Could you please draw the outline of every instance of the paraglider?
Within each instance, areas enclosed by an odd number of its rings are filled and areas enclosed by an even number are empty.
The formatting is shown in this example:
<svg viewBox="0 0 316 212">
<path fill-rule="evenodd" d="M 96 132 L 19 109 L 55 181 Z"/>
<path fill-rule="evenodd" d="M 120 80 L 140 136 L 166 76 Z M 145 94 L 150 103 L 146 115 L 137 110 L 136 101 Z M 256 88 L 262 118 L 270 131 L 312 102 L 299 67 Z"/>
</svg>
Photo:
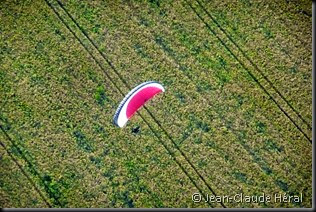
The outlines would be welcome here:
<svg viewBox="0 0 316 212">
<path fill-rule="evenodd" d="M 142 83 L 134 88 L 125 96 L 115 113 L 114 118 L 114 123 L 119 127 L 123 128 L 128 121 L 136 112 L 139 109 L 149 100 L 155 96 L 157 94 L 165 91 L 163 86 L 159 83 L 154 81 L 150 81 Z"/>
</svg>

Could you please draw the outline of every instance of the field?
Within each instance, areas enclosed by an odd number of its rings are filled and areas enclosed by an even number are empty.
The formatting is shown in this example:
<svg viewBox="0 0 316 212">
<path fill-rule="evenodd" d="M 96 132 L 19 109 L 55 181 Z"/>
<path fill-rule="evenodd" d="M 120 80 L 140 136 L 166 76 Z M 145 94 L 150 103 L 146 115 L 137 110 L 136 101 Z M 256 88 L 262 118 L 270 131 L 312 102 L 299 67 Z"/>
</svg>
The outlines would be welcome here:
<svg viewBox="0 0 316 212">
<path fill-rule="evenodd" d="M 206 0 L 90 1 L 62 0 L 15 1 L 3 0 L 0 6 L 0 208 L 19 207 L 122 208 L 200 208 L 213 207 L 241 208 L 312 207 L 312 14 L 310 1 L 272 1 L 254 0 L 210 1 Z M 150 100 L 128 123 L 123 129 L 113 125 L 113 115 L 123 97 L 134 87 L 143 82 L 153 80 L 163 83 L 166 91 Z M 236 193 L 248 196 L 302 195 L 302 201 L 236 201 L 218 202 L 204 201 L 210 196 L 234 196 Z M 200 193 L 202 201 L 192 201 L 193 193 Z"/>
</svg>

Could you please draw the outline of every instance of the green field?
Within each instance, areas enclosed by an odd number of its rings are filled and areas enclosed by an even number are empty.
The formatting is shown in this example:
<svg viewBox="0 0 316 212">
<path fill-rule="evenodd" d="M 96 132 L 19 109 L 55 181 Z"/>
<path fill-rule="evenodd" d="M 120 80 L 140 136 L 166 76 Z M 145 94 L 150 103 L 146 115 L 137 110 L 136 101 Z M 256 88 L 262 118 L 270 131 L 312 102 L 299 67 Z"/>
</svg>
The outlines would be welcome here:
<svg viewBox="0 0 316 212">
<path fill-rule="evenodd" d="M 312 207 L 312 6 L 310 1 L 276 1 L 252 0 L 212 1 L 207 0 L 89 1 L 65 0 L 11 1 L 3 0 L 0 4 L 0 208 L 48 207 L 87 208 L 199 208 L 214 207 L 241 208 Z M 166 91 L 149 101 L 128 123 L 123 129 L 113 125 L 113 115 L 123 97 L 134 87 L 143 82 L 153 80 L 163 83 Z M 211 196 L 233 196 L 241 193 L 245 196 L 303 195 L 302 201 L 240 201 L 213 202 L 204 200 Z M 194 202 L 191 196 L 198 192 L 202 198 L 202 202 Z"/>
</svg>

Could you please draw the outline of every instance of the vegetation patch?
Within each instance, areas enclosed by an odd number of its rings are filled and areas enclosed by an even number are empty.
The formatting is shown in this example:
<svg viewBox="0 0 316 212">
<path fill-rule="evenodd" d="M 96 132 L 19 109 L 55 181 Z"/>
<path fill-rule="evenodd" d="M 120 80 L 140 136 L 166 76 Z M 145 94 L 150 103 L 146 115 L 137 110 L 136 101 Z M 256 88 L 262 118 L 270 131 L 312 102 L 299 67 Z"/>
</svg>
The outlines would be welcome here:
<svg viewBox="0 0 316 212">
<path fill-rule="evenodd" d="M 90 142 L 82 132 L 78 130 L 75 130 L 73 133 L 74 136 L 77 144 L 79 148 L 81 148 L 83 151 L 88 152 L 93 152 L 93 148 L 91 144 L 90 143 Z"/>
<path fill-rule="evenodd" d="M 99 86 L 98 86 L 95 92 L 95 98 L 98 104 L 102 106 L 104 105 L 107 100 L 107 95 L 106 97 L 105 89 L 103 85 Z"/>
</svg>

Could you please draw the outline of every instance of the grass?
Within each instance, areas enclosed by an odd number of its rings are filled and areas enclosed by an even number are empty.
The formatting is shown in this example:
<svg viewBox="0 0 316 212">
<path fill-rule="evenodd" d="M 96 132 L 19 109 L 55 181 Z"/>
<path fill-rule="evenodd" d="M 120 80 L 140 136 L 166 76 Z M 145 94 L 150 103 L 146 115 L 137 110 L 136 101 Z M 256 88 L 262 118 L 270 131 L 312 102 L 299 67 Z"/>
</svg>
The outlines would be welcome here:
<svg viewBox="0 0 316 212">
<path fill-rule="evenodd" d="M 309 140 L 312 132 L 301 119 L 311 122 L 311 104 L 302 104 L 311 101 L 310 48 L 302 43 L 311 43 L 308 28 L 311 23 L 310 18 L 300 18 L 304 13 L 297 14 L 294 6 L 285 3 L 249 1 L 223 3 L 219 1 L 213 3 L 190 1 L 159 1 L 114 3 L 98 1 L 90 2 L 66 1 L 60 6 L 57 1 L 50 0 L 48 5 L 45 1 L 17 3 L 5 1 L 0 8 L 1 13 L 0 57 L 1 61 L 0 72 L 0 106 L 1 141 L 12 153 L 14 161 L 2 147 L 1 154 L 1 195 L 0 202 L 3 207 L 222 207 L 222 204 L 193 203 L 190 196 L 194 193 L 229 195 L 242 192 L 246 195 L 285 193 L 296 194 L 303 193 L 303 203 L 225 203 L 225 207 L 311 207 L 312 152 Z M 111 122 L 117 106 L 129 89 L 144 81 L 157 80 L 165 86 L 167 92 L 154 98 L 121 130 Z M 284 100 L 250 62 L 249 58 L 268 78 L 288 102 Z M 299 22 L 307 35 L 298 40 L 299 32 L 285 27 L 289 25 L 294 28 Z M 284 14 L 273 10 L 276 5 L 284 9 L 289 8 L 290 19 L 284 21 Z M 233 41 L 221 30 L 203 8 L 210 12 Z M 11 179 L 12 174 L 20 180 L 22 187 L 21 192 Z M 301 132 L 281 110 L 279 106 L 294 120 L 306 135 Z M 289 107 L 288 103 L 301 114 L 301 118 Z M 33 193 L 34 198 L 28 199 L 26 193 Z M 272 95 L 266 95 L 259 83 Z M 37 188 L 26 182 L 32 180 Z M 255 12 L 264 7 L 263 13 Z"/>
</svg>

